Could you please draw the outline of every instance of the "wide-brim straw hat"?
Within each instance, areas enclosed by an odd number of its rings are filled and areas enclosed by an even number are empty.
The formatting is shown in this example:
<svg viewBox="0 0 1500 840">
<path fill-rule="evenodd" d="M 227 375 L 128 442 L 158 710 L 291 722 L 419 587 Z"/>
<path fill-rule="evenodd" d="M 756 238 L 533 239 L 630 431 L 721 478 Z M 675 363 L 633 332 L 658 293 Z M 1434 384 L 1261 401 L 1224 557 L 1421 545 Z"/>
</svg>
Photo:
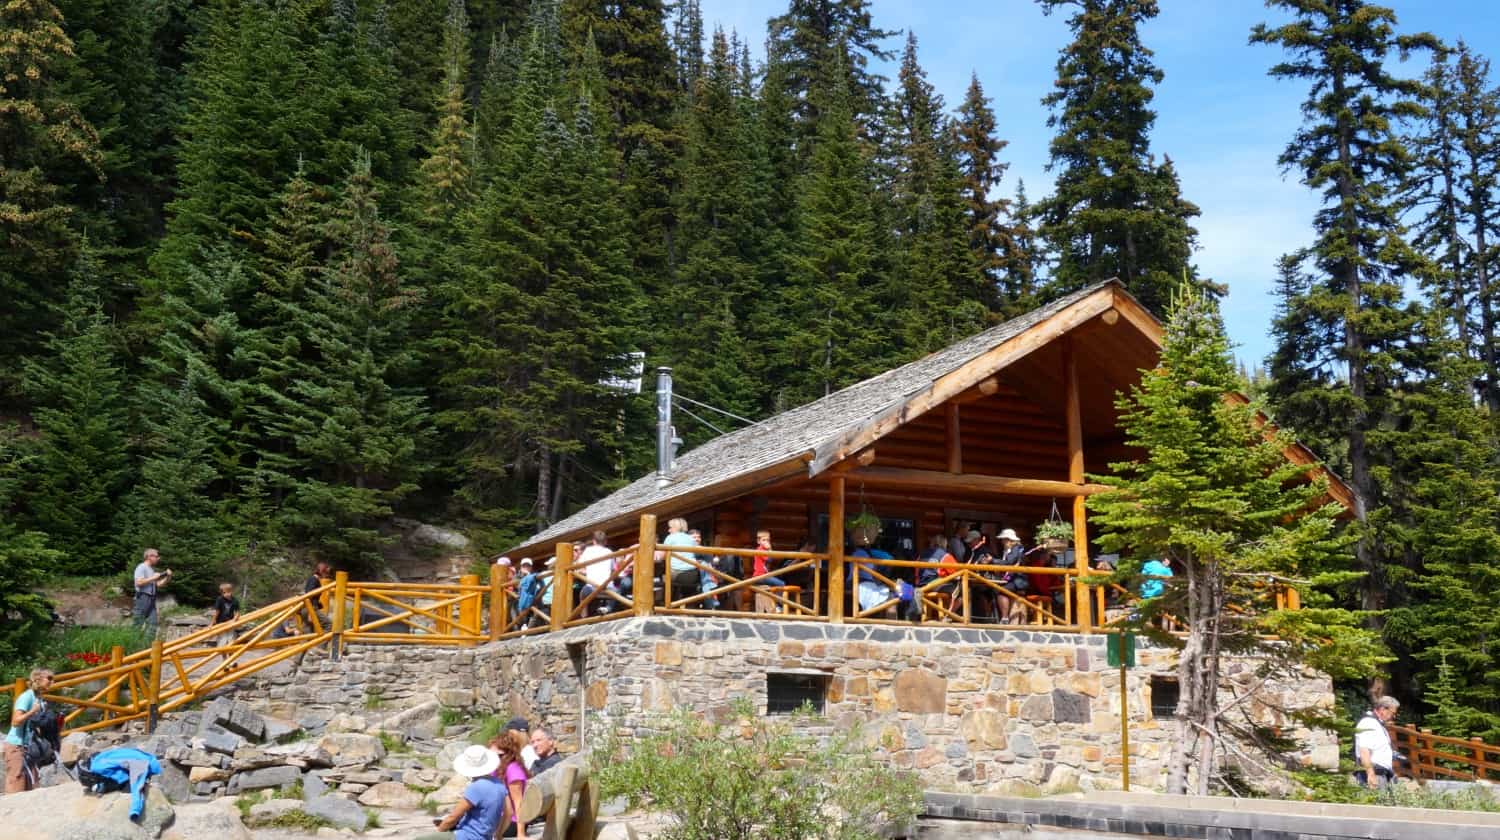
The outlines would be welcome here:
<svg viewBox="0 0 1500 840">
<path fill-rule="evenodd" d="M 1019 542 L 1021 542 L 1016 532 L 1013 529 L 1007 528 L 999 532 L 998 539 Z"/>
<path fill-rule="evenodd" d="M 466 777 L 475 778 L 489 775 L 499 768 L 500 760 L 498 754 L 483 745 L 470 745 L 453 762 L 453 770 Z"/>
</svg>

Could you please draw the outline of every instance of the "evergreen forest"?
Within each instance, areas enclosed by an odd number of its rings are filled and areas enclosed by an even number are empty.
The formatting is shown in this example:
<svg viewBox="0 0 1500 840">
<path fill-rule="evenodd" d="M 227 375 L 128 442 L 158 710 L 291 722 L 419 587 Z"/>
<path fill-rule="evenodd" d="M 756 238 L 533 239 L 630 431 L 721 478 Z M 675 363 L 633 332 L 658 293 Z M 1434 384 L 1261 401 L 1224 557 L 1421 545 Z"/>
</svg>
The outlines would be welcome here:
<svg viewBox="0 0 1500 840">
<path fill-rule="evenodd" d="M 746 418 L 764 418 L 915 358 L 1093 282 L 1115 277 L 1158 314 L 1184 283 L 1211 297 L 1224 290 L 1194 266 L 1199 211 L 1153 136 L 1153 93 L 1164 77 L 1139 29 L 1158 14 L 1157 0 L 1036 0 L 1071 29 L 1048 91 L 1052 184 L 1025 186 L 1007 178 L 1005 121 L 975 76 L 960 102 L 945 102 L 926 77 L 916 34 L 881 29 L 872 0 L 789 0 L 762 46 L 708 24 L 697 0 L 9 0 L 0 6 L 0 623 L 0 659 L 25 647 L 47 610 L 30 592 L 52 575 L 121 575 L 148 544 L 170 560 L 179 597 L 208 599 L 219 576 L 291 549 L 357 572 L 374 572 L 393 515 L 456 524 L 490 554 L 652 469 L 652 400 L 617 383 L 669 364 L 683 394 Z M 1499 611 L 1489 599 L 1500 579 L 1500 277 L 1500 94 L 1486 56 L 1401 27 L 1391 11 L 1356 0 L 1270 0 L 1279 21 L 1245 34 L 1307 99 L 1280 163 L 1321 200 L 1308 245 L 1264 269 L 1278 279 L 1273 353 L 1241 385 L 1350 484 L 1359 499 L 1348 533 L 1362 577 L 1344 594 L 1390 649 L 1389 686 L 1434 730 L 1500 741 Z M 716 434 L 704 424 L 683 425 L 688 447 Z"/>
</svg>

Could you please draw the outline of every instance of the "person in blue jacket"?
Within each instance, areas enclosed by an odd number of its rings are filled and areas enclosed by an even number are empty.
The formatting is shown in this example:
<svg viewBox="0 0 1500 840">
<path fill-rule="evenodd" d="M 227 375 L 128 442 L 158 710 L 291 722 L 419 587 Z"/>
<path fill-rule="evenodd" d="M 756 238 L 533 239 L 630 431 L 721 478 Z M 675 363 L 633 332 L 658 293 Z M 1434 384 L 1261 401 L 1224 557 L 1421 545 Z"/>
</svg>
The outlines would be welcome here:
<svg viewBox="0 0 1500 840">
<path fill-rule="evenodd" d="M 91 773 L 105 778 L 119 787 L 128 787 L 131 794 L 130 820 L 138 821 L 145 809 L 145 788 L 150 776 L 161 774 L 161 767 L 156 757 L 144 751 L 130 747 L 120 747 L 102 751 L 89 758 L 86 769 Z"/>
</svg>

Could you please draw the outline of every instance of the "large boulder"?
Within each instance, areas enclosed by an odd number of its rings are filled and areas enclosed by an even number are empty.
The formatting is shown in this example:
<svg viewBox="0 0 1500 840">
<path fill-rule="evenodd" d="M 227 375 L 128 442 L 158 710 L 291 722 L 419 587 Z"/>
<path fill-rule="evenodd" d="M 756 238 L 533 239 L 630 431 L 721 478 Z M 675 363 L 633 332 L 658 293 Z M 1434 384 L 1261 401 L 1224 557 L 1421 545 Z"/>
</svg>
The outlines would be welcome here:
<svg viewBox="0 0 1500 840">
<path fill-rule="evenodd" d="M 374 784 L 357 798 L 360 804 L 374 807 L 416 810 L 422 807 L 423 795 L 399 782 L 390 781 Z"/>
<path fill-rule="evenodd" d="M 467 549 L 470 543 L 469 539 L 458 532 L 423 523 L 418 525 L 409 535 L 407 539 L 411 545 L 422 548 L 431 548 L 461 551 Z"/>
<path fill-rule="evenodd" d="M 266 725 L 262 717 L 253 710 L 248 703 L 224 697 L 213 700 L 203 711 L 201 727 L 216 726 L 253 741 L 260 741 L 265 737 Z"/>
<path fill-rule="evenodd" d="M 382 742 L 376 737 L 360 733 L 346 732 L 327 733 L 316 745 L 330 756 L 335 766 L 364 765 L 374 763 L 385 757 L 386 751 Z"/>
<path fill-rule="evenodd" d="M 231 799 L 224 798 L 205 803 L 198 803 L 178 806 L 172 826 L 161 835 L 162 840 L 252 840 L 252 835 L 242 822 L 239 810 Z"/>
<path fill-rule="evenodd" d="M 273 766 L 237 773 L 231 778 L 227 792 L 232 795 L 247 791 L 269 788 L 277 788 L 292 785 L 301 780 L 301 772 L 298 768 L 289 766 Z"/>
<path fill-rule="evenodd" d="M 154 785 L 148 786 L 145 810 L 137 823 L 129 819 L 131 800 L 129 793 L 89 794 L 78 784 L 63 784 L 17 794 L 0 796 L 0 826 L 5 840 L 154 840 L 161 837 L 164 827 L 174 819 L 174 808 Z"/>
<path fill-rule="evenodd" d="M 362 830 L 367 826 L 368 816 L 360 805 L 351 800 L 332 795 L 323 795 L 305 802 L 302 810 L 309 815 L 320 817 L 340 827 L 352 829 L 357 831 Z"/>
</svg>

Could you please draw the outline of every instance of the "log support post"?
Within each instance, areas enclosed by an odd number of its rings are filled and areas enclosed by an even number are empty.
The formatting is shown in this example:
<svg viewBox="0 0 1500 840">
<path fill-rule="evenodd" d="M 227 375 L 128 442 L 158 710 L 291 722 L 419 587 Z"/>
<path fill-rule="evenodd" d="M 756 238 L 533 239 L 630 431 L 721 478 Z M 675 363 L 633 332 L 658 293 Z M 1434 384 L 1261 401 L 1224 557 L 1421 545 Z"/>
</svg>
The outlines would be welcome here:
<svg viewBox="0 0 1500 840">
<path fill-rule="evenodd" d="M 653 613 L 654 597 L 654 584 L 655 546 L 657 539 L 657 523 L 656 516 L 652 514 L 643 514 L 640 520 L 636 555 L 631 572 L 633 589 L 632 594 L 634 613 L 638 616 L 648 616 Z"/>
<path fill-rule="evenodd" d="M 843 623 L 844 617 L 845 583 L 844 532 L 846 478 L 841 474 L 836 474 L 830 478 L 829 490 L 828 553 L 827 583 L 828 615 L 832 623 Z"/>
<path fill-rule="evenodd" d="M 1080 487 L 1080 491 L 1073 499 L 1072 517 L 1074 532 L 1075 569 L 1079 576 L 1088 574 L 1088 544 L 1086 514 L 1086 499 L 1081 491 L 1085 469 L 1081 407 L 1076 357 L 1073 336 L 1067 336 L 1062 343 L 1066 399 L 1066 419 L 1068 454 L 1068 481 Z M 1085 633 L 1092 629 L 1093 621 L 1090 590 L 1087 586 L 1080 585 L 1075 588 L 1076 598 L 1076 622 Z"/>
<path fill-rule="evenodd" d="M 509 603 L 506 590 L 509 579 L 509 566 L 497 563 L 490 567 L 489 636 L 490 641 L 498 640 L 509 624 Z"/>
<path fill-rule="evenodd" d="M 162 675 L 163 653 L 164 643 L 158 639 L 153 641 L 150 657 L 150 667 L 147 687 L 147 718 L 146 725 L 148 734 L 153 733 L 158 721 Z"/>
<path fill-rule="evenodd" d="M 120 645 L 115 645 L 111 647 L 110 664 L 112 675 L 110 679 L 112 686 L 106 694 L 106 703 L 113 705 L 118 705 L 120 701 L 119 670 L 123 664 L 124 648 Z M 108 711 L 105 718 L 113 718 L 116 714 Z"/>
<path fill-rule="evenodd" d="M 459 583 L 463 588 L 459 603 L 459 616 L 458 620 L 460 632 L 465 635 L 479 635 L 481 631 L 480 621 L 483 593 L 474 590 L 481 584 L 478 575 L 461 575 Z M 466 646 L 473 646 L 475 641 L 465 641 Z"/>
<path fill-rule="evenodd" d="M 573 562 L 573 548 L 571 542 L 559 542 L 556 546 L 555 561 L 551 583 L 552 599 L 550 618 L 551 630 L 558 631 L 564 628 L 571 616 L 573 605 L 572 568 Z"/>
<path fill-rule="evenodd" d="M 345 619 L 346 601 L 348 589 L 348 572 L 339 570 L 335 575 L 335 587 L 330 612 L 330 628 L 332 632 L 330 644 L 330 656 L 335 662 L 340 658 L 342 651 L 342 635 L 345 628 Z"/>
<path fill-rule="evenodd" d="M 960 404 L 955 401 L 951 401 L 945 405 L 946 413 L 946 428 L 947 466 L 948 472 L 956 474 L 962 473 L 962 450 L 960 416 Z"/>
</svg>

